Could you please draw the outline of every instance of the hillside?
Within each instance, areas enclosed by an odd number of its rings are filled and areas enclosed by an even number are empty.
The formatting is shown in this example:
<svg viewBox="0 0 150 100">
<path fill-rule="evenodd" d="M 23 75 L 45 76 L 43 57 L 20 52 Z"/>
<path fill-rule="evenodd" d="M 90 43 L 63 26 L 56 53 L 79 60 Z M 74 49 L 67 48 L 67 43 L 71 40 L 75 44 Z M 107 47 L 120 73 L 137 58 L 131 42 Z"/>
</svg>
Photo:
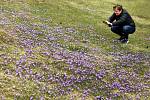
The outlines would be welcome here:
<svg viewBox="0 0 150 100">
<path fill-rule="evenodd" d="M 0 0 L 0 99 L 5 100 L 59 100 L 126 100 L 150 100 L 150 27 L 150 18 L 149 9 L 150 7 L 149 0 Z M 122 4 L 130 13 L 135 21 L 137 28 L 136 32 L 129 36 L 129 43 L 126 45 L 115 41 L 119 37 L 110 31 L 110 28 L 104 25 L 102 21 L 107 19 L 112 13 L 112 7 L 116 4 Z"/>
</svg>

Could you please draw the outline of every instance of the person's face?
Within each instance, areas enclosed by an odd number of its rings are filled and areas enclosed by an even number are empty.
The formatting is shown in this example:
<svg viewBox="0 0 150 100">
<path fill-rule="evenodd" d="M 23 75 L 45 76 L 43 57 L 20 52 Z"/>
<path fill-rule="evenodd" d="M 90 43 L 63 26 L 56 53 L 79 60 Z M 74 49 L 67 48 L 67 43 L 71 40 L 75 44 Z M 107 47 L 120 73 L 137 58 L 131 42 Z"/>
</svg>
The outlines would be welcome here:
<svg viewBox="0 0 150 100">
<path fill-rule="evenodd" d="M 122 10 L 119 11 L 116 7 L 116 9 L 114 9 L 114 14 L 115 12 L 116 16 L 119 16 L 121 14 Z"/>
</svg>

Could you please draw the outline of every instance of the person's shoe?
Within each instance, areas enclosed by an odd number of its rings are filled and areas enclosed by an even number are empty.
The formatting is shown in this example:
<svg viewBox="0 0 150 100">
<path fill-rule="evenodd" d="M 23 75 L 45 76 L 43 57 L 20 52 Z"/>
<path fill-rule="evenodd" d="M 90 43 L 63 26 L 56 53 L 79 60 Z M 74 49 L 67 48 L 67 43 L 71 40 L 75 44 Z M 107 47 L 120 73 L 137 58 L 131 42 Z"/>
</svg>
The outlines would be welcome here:
<svg viewBox="0 0 150 100">
<path fill-rule="evenodd" d="M 125 38 L 119 41 L 122 43 L 123 43 L 127 44 L 129 42 L 128 39 Z"/>
</svg>

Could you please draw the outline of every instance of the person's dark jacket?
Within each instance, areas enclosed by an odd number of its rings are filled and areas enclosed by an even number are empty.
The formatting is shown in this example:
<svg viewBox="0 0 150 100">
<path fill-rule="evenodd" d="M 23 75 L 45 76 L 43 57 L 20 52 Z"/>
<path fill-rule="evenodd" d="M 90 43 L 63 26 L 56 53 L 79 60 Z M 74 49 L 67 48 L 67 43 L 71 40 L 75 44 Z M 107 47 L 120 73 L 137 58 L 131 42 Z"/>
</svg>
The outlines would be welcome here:
<svg viewBox="0 0 150 100">
<path fill-rule="evenodd" d="M 111 17 L 109 17 L 108 21 L 112 23 L 112 25 L 119 26 L 130 25 L 135 27 L 135 24 L 132 18 L 128 12 L 127 12 L 124 8 L 119 16 L 114 15 L 116 14 L 114 12 Z"/>
</svg>

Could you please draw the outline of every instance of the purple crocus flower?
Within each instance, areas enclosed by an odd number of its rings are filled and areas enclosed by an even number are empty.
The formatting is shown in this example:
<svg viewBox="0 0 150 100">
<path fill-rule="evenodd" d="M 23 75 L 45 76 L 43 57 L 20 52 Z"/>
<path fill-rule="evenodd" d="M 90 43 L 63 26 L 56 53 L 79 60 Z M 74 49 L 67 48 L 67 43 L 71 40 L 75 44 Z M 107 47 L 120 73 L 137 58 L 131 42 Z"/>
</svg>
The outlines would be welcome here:
<svg viewBox="0 0 150 100">
<path fill-rule="evenodd" d="M 111 86 L 111 88 L 120 88 L 121 86 L 122 85 L 118 82 L 113 82 Z"/>
</svg>

